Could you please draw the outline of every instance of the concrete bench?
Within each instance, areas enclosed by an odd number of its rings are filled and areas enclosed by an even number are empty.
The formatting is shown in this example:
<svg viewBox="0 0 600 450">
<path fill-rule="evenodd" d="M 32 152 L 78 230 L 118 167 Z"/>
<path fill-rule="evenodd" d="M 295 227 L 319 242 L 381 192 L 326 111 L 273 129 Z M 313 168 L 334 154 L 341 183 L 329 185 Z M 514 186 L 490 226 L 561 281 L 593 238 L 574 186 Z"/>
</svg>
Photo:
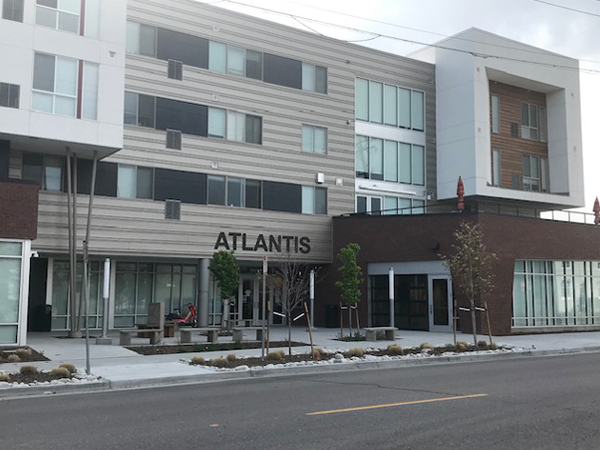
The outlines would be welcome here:
<svg viewBox="0 0 600 450">
<path fill-rule="evenodd" d="M 206 334 L 207 336 L 208 342 L 214 343 L 218 343 L 219 328 L 193 328 L 189 329 L 180 329 L 180 339 L 181 343 L 192 343 L 192 337 L 191 339 L 192 334 Z"/>
<path fill-rule="evenodd" d="M 394 327 L 370 327 L 368 328 L 364 328 L 366 335 L 366 341 L 376 341 L 378 332 L 384 332 L 385 336 L 385 340 L 391 340 L 391 341 L 395 340 L 396 330 L 398 330 Z"/>
<path fill-rule="evenodd" d="M 164 318 L 164 303 L 155 302 L 148 305 L 148 312 L 147 323 L 143 324 L 136 324 L 136 329 L 120 330 L 120 346 L 131 345 L 131 335 L 137 332 L 137 336 L 143 338 L 149 338 L 152 345 L 157 344 L 163 339 L 164 333 L 164 327 L 165 323 Z"/>
<path fill-rule="evenodd" d="M 232 329 L 232 336 L 234 342 L 243 341 L 243 337 L 244 331 L 256 331 L 256 341 L 262 341 L 263 335 L 263 327 L 237 327 Z"/>
<path fill-rule="evenodd" d="M 120 330 L 120 337 L 119 344 L 122 346 L 131 345 L 131 336 L 133 333 L 137 333 L 138 337 L 149 338 L 151 345 L 158 344 L 162 340 L 163 336 L 163 329 L 157 328 L 143 328 L 141 329 Z"/>
</svg>

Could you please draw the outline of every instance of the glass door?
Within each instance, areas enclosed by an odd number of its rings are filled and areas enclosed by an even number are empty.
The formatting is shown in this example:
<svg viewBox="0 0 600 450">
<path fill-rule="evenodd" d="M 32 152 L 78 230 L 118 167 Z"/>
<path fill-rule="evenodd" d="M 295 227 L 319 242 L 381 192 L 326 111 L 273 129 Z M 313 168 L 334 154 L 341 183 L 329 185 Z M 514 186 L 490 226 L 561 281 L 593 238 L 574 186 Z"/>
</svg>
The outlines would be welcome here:
<svg viewBox="0 0 600 450">
<path fill-rule="evenodd" d="M 452 332 L 452 287 L 450 278 L 445 276 L 429 276 L 429 324 L 430 331 Z"/>
</svg>

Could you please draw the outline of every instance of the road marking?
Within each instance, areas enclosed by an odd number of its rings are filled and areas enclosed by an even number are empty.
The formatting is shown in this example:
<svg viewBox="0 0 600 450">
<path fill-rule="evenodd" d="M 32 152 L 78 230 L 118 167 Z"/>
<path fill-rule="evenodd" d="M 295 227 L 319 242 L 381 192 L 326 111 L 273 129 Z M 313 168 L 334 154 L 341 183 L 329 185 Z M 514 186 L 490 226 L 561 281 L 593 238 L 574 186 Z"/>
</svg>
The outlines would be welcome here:
<svg viewBox="0 0 600 450">
<path fill-rule="evenodd" d="M 213 428 L 217 428 L 221 425 L 217 424 L 212 424 L 210 425 L 209 426 L 209 427 Z"/>
<path fill-rule="evenodd" d="M 365 410 L 394 407 L 401 406 L 419 404 L 454 400 L 483 397 L 488 396 L 488 394 L 473 394 L 469 395 L 449 397 L 429 399 L 405 402 L 386 404 L 372 405 L 368 406 L 348 408 L 333 410 L 312 412 L 305 414 L 309 416 L 330 414 Z"/>
</svg>

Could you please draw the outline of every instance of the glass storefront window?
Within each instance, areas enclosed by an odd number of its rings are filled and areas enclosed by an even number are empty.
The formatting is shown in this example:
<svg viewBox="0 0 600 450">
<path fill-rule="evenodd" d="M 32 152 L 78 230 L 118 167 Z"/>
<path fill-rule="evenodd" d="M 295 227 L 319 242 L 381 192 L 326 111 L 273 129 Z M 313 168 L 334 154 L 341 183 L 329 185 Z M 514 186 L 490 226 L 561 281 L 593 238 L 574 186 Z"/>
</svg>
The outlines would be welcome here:
<svg viewBox="0 0 600 450">
<path fill-rule="evenodd" d="M 528 261 L 520 260 L 515 262 L 515 266 L 513 290 L 513 318 L 512 323 L 514 327 L 578 326 L 585 325 L 600 325 L 600 261 Z"/>
<path fill-rule="evenodd" d="M 0 344 L 14 344 L 18 342 L 19 313 L 21 297 L 22 256 L 23 250 L 23 244 L 20 242 L 6 242 L 4 241 L 0 243 Z"/>
</svg>

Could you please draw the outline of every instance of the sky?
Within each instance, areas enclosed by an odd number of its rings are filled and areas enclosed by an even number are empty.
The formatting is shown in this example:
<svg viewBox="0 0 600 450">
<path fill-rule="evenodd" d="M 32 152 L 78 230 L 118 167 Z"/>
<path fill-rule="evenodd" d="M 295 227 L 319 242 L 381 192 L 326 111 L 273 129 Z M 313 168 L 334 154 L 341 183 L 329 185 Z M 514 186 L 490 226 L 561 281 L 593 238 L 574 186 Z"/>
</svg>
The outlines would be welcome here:
<svg viewBox="0 0 600 450">
<path fill-rule="evenodd" d="M 358 44 L 405 56 L 423 45 L 401 41 L 407 40 L 431 44 L 469 28 L 475 27 L 547 50 L 580 60 L 580 81 L 585 189 L 586 212 L 590 212 L 595 198 L 600 195 L 600 116 L 598 109 L 600 102 L 600 0 L 198 0 L 207 3 L 309 31 L 315 31 L 329 37 L 350 41 L 366 41 Z M 376 37 L 380 34 L 399 38 Z"/>
</svg>

